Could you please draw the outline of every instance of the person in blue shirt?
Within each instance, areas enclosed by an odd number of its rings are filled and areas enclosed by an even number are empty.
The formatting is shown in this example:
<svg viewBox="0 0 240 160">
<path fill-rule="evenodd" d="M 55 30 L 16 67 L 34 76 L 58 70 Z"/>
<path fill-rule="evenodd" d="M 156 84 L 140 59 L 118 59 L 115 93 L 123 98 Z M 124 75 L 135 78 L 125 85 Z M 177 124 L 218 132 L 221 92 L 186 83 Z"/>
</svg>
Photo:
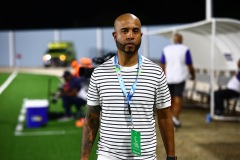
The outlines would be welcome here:
<svg viewBox="0 0 240 160">
<path fill-rule="evenodd" d="M 65 113 L 64 117 L 60 118 L 59 121 L 66 121 L 74 119 L 74 118 L 84 118 L 84 113 L 82 109 L 83 106 L 86 105 L 86 99 L 84 99 L 78 96 L 78 94 L 82 86 L 80 85 L 84 82 L 84 78 L 80 78 L 72 75 L 73 74 L 69 71 L 65 71 L 63 75 L 64 81 L 65 81 L 64 86 L 61 92 L 61 96 L 62 102 L 65 112 Z M 72 110 L 71 108 L 73 104 L 76 108 L 77 115 L 76 113 L 75 116 L 79 116 L 78 117 L 74 117 L 74 114 L 73 115 Z"/>
</svg>

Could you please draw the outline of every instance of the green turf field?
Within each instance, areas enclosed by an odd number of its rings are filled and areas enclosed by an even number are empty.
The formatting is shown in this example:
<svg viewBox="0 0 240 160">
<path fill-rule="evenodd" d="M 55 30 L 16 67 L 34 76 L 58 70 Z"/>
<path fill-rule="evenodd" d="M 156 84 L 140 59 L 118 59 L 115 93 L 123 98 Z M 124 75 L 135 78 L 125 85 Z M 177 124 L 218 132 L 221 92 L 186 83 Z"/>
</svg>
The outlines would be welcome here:
<svg viewBox="0 0 240 160">
<path fill-rule="evenodd" d="M 16 127 L 19 123 L 19 117 L 23 105 L 23 101 L 25 98 L 30 99 L 49 99 L 49 92 L 55 92 L 61 82 L 58 77 L 53 76 L 17 73 L 17 75 L 4 91 L 0 95 L 0 160 L 79 160 L 80 158 L 82 128 L 75 127 L 75 121 L 65 122 L 59 122 L 51 116 L 46 126 L 37 128 L 27 128 L 24 120 L 22 123 L 24 128 L 20 131 L 16 132 Z M 48 108 L 50 114 L 53 115 L 64 112 L 61 106 L 61 99 L 55 104 L 51 104 Z M 2 86 L 11 73 L 0 73 L 0 86 Z M 95 144 L 90 159 L 91 160 L 96 160 L 96 142 Z"/>
</svg>

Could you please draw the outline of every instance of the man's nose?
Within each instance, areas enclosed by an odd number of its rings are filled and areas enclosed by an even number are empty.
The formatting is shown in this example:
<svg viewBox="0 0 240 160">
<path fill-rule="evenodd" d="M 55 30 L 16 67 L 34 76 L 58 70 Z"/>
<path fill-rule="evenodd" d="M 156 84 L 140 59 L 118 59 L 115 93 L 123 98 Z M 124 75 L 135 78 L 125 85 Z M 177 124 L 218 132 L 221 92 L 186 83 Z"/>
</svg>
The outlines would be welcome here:
<svg viewBox="0 0 240 160">
<path fill-rule="evenodd" d="M 127 38 L 133 38 L 134 36 L 134 35 L 133 31 L 129 31 L 127 35 Z"/>
</svg>

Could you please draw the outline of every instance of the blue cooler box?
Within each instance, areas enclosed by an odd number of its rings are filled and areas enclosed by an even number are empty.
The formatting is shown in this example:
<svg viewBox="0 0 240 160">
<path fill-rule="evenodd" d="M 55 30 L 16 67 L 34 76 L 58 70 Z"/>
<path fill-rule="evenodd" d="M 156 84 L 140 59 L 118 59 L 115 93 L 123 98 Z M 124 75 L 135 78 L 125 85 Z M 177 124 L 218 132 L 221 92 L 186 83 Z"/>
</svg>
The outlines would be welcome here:
<svg viewBox="0 0 240 160">
<path fill-rule="evenodd" d="M 35 99 L 37 100 L 25 100 L 24 104 L 26 111 L 26 124 L 27 128 L 35 128 L 43 126 L 47 124 L 48 120 L 48 108 L 49 104 L 48 100 L 45 99 L 41 100 Z"/>
</svg>

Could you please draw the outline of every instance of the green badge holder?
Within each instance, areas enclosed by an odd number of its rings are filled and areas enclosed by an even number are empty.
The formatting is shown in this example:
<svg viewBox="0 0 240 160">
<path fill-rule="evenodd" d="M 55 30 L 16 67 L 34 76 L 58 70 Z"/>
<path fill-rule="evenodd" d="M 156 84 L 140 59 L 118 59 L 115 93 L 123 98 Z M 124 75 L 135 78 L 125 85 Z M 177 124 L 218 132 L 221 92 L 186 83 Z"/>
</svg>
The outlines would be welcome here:
<svg viewBox="0 0 240 160">
<path fill-rule="evenodd" d="M 140 156 L 141 156 L 141 137 L 140 132 L 136 131 L 132 129 L 131 132 L 131 147 L 132 153 L 137 155 Z"/>
</svg>

